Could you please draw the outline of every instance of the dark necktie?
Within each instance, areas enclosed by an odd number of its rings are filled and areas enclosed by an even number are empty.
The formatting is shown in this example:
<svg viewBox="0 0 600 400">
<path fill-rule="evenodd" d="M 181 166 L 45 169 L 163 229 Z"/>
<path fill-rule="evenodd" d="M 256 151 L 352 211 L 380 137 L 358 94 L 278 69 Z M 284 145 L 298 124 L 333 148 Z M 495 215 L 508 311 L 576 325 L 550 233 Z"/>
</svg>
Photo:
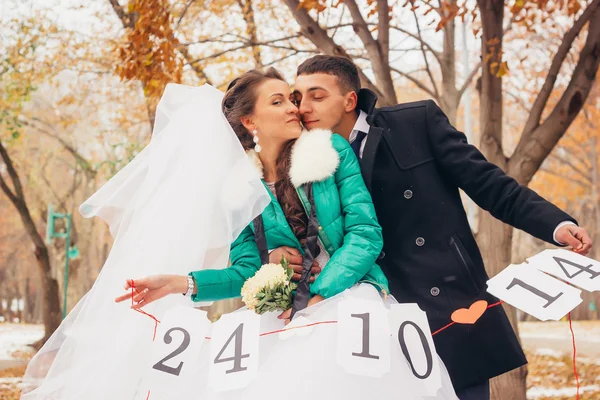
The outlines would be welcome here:
<svg viewBox="0 0 600 400">
<path fill-rule="evenodd" d="M 358 158 L 360 158 L 360 150 L 361 144 L 364 139 L 367 135 L 365 132 L 359 131 L 355 139 L 350 145 L 357 157 Z"/>
</svg>

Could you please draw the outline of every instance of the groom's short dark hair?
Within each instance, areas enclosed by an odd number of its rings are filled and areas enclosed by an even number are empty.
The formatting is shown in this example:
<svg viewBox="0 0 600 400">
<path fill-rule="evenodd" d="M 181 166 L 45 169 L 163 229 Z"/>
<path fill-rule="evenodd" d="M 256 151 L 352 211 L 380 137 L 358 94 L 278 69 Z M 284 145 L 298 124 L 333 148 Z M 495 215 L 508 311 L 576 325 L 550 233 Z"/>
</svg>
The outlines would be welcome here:
<svg viewBox="0 0 600 400">
<path fill-rule="evenodd" d="M 344 94 L 350 91 L 359 92 L 361 88 L 360 79 L 358 69 L 354 63 L 348 58 L 340 56 L 316 55 L 304 61 L 297 69 L 297 76 L 318 73 L 322 73 L 337 76 L 341 89 Z"/>
</svg>

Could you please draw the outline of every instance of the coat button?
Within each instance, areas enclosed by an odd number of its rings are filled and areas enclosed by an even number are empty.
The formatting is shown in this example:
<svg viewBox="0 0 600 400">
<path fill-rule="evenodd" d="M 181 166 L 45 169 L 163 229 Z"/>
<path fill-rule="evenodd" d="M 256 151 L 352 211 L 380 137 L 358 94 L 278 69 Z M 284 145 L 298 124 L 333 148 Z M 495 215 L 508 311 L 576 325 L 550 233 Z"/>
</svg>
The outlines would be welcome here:
<svg viewBox="0 0 600 400">
<path fill-rule="evenodd" d="M 416 245 L 420 247 L 424 245 L 425 243 L 425 242 L 424 238 L 420 237 L 419 236 L 416 240 Z"/>
<path fill-rule="evenodd" d="M 437 287 L 432 287 L 430 290 L 430 294 L 435 297 L 437 297 L 440 293 L 440 289 Z"/>
<path fill-rule="evenodd" d="M 406 190 L 404 193 L 404 197 L 407 199 L 411 199 L 413 196 L 413 192 L 410 190 Z"/>
</svg>

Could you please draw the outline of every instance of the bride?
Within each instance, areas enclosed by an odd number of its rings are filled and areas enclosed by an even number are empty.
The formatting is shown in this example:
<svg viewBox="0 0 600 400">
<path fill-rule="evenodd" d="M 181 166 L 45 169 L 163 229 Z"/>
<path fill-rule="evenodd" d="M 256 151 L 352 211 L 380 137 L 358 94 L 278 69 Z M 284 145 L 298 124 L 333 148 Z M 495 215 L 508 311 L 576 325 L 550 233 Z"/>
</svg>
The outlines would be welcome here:
<svg viewBox="0 0 600 400">
<path fill-rule="evenodd" d="M 296 106 L 289 100 L 290 88 L 279 72 L 272 68 L 264 72 L 250 70 L 231 83 L 221 103 L 222 112 L 236 136 L 216 114 L 215 90 L 209 87 L 193 88 L 169 84 L 159 105 L 155 130 L 150 146 L 81 207 L 84 216 L 100 216 L 108 222 L 116 242 L 93 289 L 84 297 L 30 364 L 26 374 L 23 399 L 140 398 L 138 385 L 142 378 L 146 353 L 153 343 L 140 332 L 148 332 L 154 322 L 148 316 L 158 319 L 173 305 L 193 301 L 195 305 L 240 296 L 242 286 L 268 259 L 269 250 L 284 246 L 295 248 L 303 255 L 303 267 L 292 308 L 279 315 L 271 312 L 261 316 L 260 326 L 280 328 L 299 319 L 310 322 L 335 320 L 343 299 L 377 303 L 387 310 L 399 305 L 388 293 L 387 280 L 376 262 L 383 246 L 381 231 L 368 190 L 362 179 L 359 164 L 350 146 L 342 137 L 324 129 L 303 133 Z M 204 399 L 305 398 L 357 398 L 398 395 L 408 399 L 457 399 L 444 366 L 433 348 L 433 363 L 439 378 L 433 392 L 417 388 L 413 375 L 415 368 L 403 348 L 390 349 L 390 369 L 380 377 L 351 375 L 337 364 L 335 347 L 338 336 L 335 325 L 317 325 L 305 336 L 283 341 L 272 335 L 262 337 L 258 375 L 245 388 L 223 392 L 212 391 L 206 368 L 198 368 L 191 386 L 163 388 L 169 399 L 183 395 Z M 136 313 L 121 305 L 105 301 L 110 293 L 118 304 L 129 300 Z M 116 292 L 118 279 L 125 283 L 126 294 Z M 204 345 L 201 358 L 210 358 Z"/>
</svg>

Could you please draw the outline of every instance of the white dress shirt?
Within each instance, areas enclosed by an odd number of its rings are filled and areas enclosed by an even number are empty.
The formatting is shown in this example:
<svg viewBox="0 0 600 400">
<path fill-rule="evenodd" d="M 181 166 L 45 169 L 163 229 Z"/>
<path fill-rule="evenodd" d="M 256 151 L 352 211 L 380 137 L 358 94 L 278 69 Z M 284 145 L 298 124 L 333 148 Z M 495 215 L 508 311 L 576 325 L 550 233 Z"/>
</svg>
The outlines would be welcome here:
<svg viewBox="0 0 600 400">
<path fill-rule="evenodd" d="M 359 152 L 359 157 L 362 159 L 364 148 L 367 141 L 367 137 L 370 129 L 370 127 L 366 119 L 368 114 L 361 110 L 358 118 L 349 137 L 349 143 L 352 144 L 356 140 L 359 130 L 367 134 L 363 140 L 360 147 Z M 559 229 L 563 226 L 568 225 L 577 225 L 570 221 L 563 221 L 557 225 L 553 233 L 553 240 L 557 243 L 564 245 L 556 240 L 556 234 Z"/>
<path fill-rule="evenodd" d="M 370 127 L 366 120 L 367 116 L 365 112 L 361 110 L 359 116 L 349 137 L 350 144 L 352 144 L 356 139 L 359 131 L 361 131 L 368 135 Z M 365 145 L 367 137 L 365 137 L 362 142 L 359 151 L 359 157 L 362 158 Z"/>
</svg>

